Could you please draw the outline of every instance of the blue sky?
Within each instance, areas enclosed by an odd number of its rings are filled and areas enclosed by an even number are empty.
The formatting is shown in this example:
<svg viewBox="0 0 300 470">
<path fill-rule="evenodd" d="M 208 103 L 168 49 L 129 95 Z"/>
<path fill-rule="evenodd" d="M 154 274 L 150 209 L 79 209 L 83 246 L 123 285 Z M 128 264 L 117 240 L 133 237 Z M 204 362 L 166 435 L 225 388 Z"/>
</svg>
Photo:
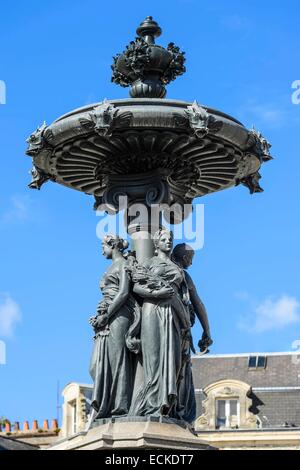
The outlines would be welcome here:
<svg viewBox="0 0 300 470">
<path fill-rule="evenodd" d="M 165 45 L 172 40 L 186 52 L 187 73 L 168 86 L 168 97 L 200 102 L 233 115 L 250 128 L 254 123 L 273 145 L 272 150 L 275 159 L 262 168 L 264 193 L 250 196 L 246 188 L 239 187 L 212 195 L 197 201 L 205 205 L 205 243 L 190 272 L 208 309 L 214 343 L 211 353 L 225 353 L 291 350 L 293 341 L 300 339 L 300 259 L 298 245 L 300 237 L 299 204 L 299 146 L 300 106 L 292 103 L 292 82 L 300 80 L 299 63 L 300 42 L 299 31 L 300 4 L 295 0 L 282 2 L 217 0 L 211 3 L 198 0 L 152 0 L 150 6 L 136 0 L 107 2 L 89 0 L 31 1 L 24 2 L 1 2 L 0 79 L 7 83 L 6 105 L 0 105 L 0 143 L 1 163 L 0 208 L 0 339 L 6 343 L 7 363 L 0 366 L 0 414 L 19 421 L 56 417 L 56 384 L 59 379 L 61 387 L 71 381 L 90 382 L 88 368 L 92 342 L 88 319 L 94 312 L 99 296 L 98 281 L 105 269 L 96 232 L 97 217 L 92 208 L 92 198 L 52 183 L 45 185 L 40 192 L 29 190 L 31 160 L 25 156 L 25 139 L 45 119 L 48 124 L 67 111 L 92 102 L 128 96 L 128 90 L 110 83 L 112 55 L 121 51 L 134 36 L 136 27 L 150 13 L 165 31 L 158 42 Z M 194 330 L 195 340 L 200 338 L 200 329 L 198 325 Z"/>
</svg>

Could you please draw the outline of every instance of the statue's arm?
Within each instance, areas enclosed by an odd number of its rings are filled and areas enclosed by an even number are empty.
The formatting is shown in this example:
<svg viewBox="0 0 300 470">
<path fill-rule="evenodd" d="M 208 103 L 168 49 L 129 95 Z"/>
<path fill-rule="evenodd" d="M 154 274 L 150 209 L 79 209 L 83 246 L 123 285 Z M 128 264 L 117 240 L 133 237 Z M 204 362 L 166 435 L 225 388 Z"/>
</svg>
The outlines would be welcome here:
<svg viewBox="0 0 300 470">
<path fill-rule="evenodd" d="M 130 289 L 130 280 L 128 274 L 124 268 L 124 266 L 120 265 L 119 272 L 119 291 L 117 295 L 115 297 L 112 303 L 108 308 L 107 313 L 109 317 L 113 316 L 125 303 L 129 295 Z"/>
<path fill-rule="evenodd" d="M 197 290 L 192 279 L 189 274 L 185 271 L 186 280 L 188 287 L 190 299 L 196 315 L 199 320 L 202 327 L 205 335 L 210 338 L 210 330 L 207 312 L 206 309 L 197 292 Z"/>
<path fill-rule="evenodd" d="M 144 298 L 152 299 L 167 298 L 171 298 L 174 293 L 173 289 L 171 287 L 167 286 L 161 288 L 156 290 L 157 289 L 150 289 L 147 285 L 143 285 L 136 283 L 134 286 L 134 293 Z"/>
<path fill-rule="evenodd" d="M 149 277 L 148 271 L 152 268 L 152 259 L 146 260 L 142 266 L 145 270 L 141 277 L 135 281 L 133 289 L 134 293 L 138 295 L 143 298 L 150 299 L 169 298 L 173 296 L 174 292 L 172 287 L 168 285 L 162 285 L 160 277 L 153 275 Z"/>
</svg>

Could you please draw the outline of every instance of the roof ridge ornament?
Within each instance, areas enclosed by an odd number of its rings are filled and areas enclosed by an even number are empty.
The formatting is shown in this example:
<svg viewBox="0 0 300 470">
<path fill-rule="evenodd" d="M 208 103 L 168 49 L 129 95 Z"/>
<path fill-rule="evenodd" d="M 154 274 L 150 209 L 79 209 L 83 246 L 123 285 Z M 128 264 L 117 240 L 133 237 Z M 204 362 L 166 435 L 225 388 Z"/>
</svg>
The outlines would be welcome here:
<svg viewBox="0 0 300 470">
<path fill-rule="evenodd" d="M 151 16 L 148 16 L 137 29 L 137 33 L 138 37 L 128 45 L 122 54 L 118 54 L 113 58 L 114 62 L 112 66 L 113 73 L 111 81 L 124 87 L 131 86 L 130 95 L 134 98 L 164 98 L 166 95 L 165 85 L 174 80 L 186 70 L 184 65 L 185 59 L 184 53 L 176 46 L 172 42 L 168 44 L 167 48 L 155 44 L 155 38 L 159 37 L 162 31 L 159 25 L 155 22 Z"/>
</svg>

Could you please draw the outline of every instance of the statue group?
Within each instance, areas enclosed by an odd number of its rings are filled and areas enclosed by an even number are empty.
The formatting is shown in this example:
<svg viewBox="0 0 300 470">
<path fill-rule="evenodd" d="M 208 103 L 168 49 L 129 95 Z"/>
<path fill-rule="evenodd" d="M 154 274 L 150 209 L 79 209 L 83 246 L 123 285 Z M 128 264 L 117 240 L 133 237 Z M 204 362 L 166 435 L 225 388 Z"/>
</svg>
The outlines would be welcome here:
<svg viewBox="0 0 300 470">
<path fill-rule="evenodd" d="M 133 252 L 128 251 L 128 243 L 116 235 L 106 235 L 102 242 L 103 255 L 113 262 L 100 281 L 100 288 L 103 296 L 98 305 L 96 315 L 89 319 L 95 333 L 93 350 L 90 367 L 90 373 L 94 382 L 91 422 L 104 418 L 147 416 L 166 417 L 191 423 L 195 420 L 196 406 L 191 364 L 191 353 L 195 351 L 191 333 L 191 329 L 197 316 L 204 331 L 199 346 L 201 351 L 205 351 L 212 344 L 206 310 L 198 295 L 194 284 L 186 269 L 192 264 L 194 253 L 191 247 L 183 243 L 178 245 L 173 249 L 173 233 L 161 228 L 154 236 L 155 256 L 141 264 L 137 262 Z"/>
</svg>

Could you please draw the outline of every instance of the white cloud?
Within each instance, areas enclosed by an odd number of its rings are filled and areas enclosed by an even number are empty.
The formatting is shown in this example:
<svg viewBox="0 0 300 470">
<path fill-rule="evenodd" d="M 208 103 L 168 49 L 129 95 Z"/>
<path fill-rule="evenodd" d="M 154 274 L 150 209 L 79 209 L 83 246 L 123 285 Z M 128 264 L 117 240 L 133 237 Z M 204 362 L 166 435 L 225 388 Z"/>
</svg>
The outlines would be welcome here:
<svg viewBox="0 0 300 470">
<path fill-rule="evenodd" d="M 268 103 L 264 105 L 250 104 L 246 105 L 242 111 L 243 119 L 256 124 L 263 125 L 267 125 L 271 127 L 276 128 L 280 127 L 285 124 L 287 117 L 287 112 L 282 108 L 280 108 L 275 104 Z"/>
<path fill-rule="evenodd" d="M 11 222 L 18 221 L 24 221 L 29 219 L 30 211 L 30 199 L 28 195 L 15 195 L 11 197 L 8 207 L 1 217 L 0 222 L 5 225 Z"/>
<path fill-rule="evenodd" d="M 253 313 L 248 319 L 239 321 L 239 327 L 252 333 L 261 333 L 267 331 L 282 329 L 289 326 L 300 322 L 300 302 L 294 297 L 286 295 L 283 295 L 276 299 L 269 297 L 264 300 L 260 303 L 254 306 Z"/>
<path fill-rule="evenodd" d="M 270 90 L 266 89 L 266 94 L 270 95 L 271 92 L 273 96 L 277 95 L 277 101 L 269 100 L 265 100 L 263 97 L 258 103 L 257 99 L 246 99 L 242 106 L 237 109 L 237 113 L 241 121 L 245 123 L 249 127 L 255 124 L 255 127 L 262 127 L 274 130 L 278 130 L 287 126 L 298 126 L 300 122 L 298 110 L 297 106 L 291 104 L 291 95 L 287 94 L 280 94 L 280 92 L 275 90 Z M 256 91 L 257 95 L 261 95 L 261 89 Z"/>
<path fill-rule="evenodd" d="M 12 298 L 9 294 L 1 294 L 0 297 L 0 337 L 10 337 L 13 335 L 15 326 L 21 319 L 21 311 L 19 305 Z"/>
</svg>

